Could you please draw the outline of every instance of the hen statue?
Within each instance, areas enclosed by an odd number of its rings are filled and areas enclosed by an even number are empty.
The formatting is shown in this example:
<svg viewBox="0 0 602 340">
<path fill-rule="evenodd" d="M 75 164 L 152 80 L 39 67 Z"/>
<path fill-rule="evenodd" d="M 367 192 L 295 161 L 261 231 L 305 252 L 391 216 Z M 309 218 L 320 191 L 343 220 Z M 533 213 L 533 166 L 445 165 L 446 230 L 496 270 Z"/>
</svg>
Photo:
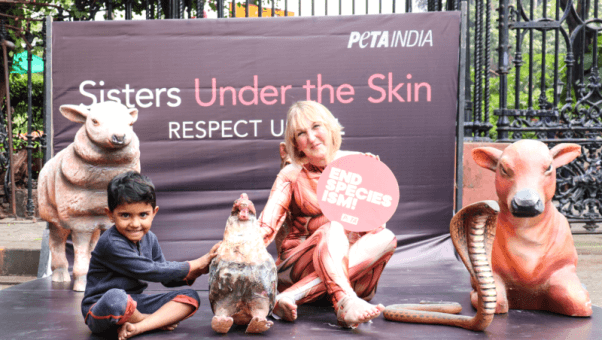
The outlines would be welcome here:
<svg viewBox="0 0 602 340">
<path fill-rule="evenodd" d="M 274 307 L 276 295 L 277 277 L 277 271 L 275 263 L 271 255 L 267 252 L 262 235 L 256 223 L 256 213 L 253 203 L 249 200 L 247 195 L 243 193 L 234 203 L 231 215 L 227 221 L 222 243 L 218 250 L 218 254 L 211 262 L 209 276 L 209 299 L 214 316 L 211 323 L 212 329 L 219 333 L 227 333 L 233 324 L 242 325 L 247 325 L 246 333 L 261 333 L 269 329 L 274 323 L 266 319 Z"/>
<path fill-rule="evenodd" d="M 576 274 L 577 255 L 568 221 L 557 209 L 552 202 L 556 187 L 556 169 L 569 163 L 581 154 L 581 147 L 576 144 L 559 144 L 550 149 L 543 143 L 535 140 L 521 140 L 507 147 L 503 152 L 498 149 L 487 147 L 473 149 L 473 157 L 478 165 L 495 172 L 495 184 L 500 210 L 497 221 L 496 234 L 492 251 L 492 266 L 497 294 L 496 313 L 506 313 L 509 308 L 514 309 L 543 310 L 571 316 L 586 317 L 592 315 L 592 307 L 588 292 L 582 286 Z M 471 294 L 472 305 L 477 305 L 477 296 L 474 290 Z"/>
</svg>

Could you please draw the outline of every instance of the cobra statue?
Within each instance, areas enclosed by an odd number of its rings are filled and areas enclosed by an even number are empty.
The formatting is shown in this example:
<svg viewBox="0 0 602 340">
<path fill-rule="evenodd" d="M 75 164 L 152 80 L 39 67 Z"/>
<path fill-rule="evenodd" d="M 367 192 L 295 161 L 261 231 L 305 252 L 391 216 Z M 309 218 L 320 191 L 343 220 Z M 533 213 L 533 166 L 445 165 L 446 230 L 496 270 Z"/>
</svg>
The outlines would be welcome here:
<svg viewBox="0 0 602 340">
<path fill-rule="evenodd" d="M 482 201 L 465 207 L 452 218 L 450 225 L 451 238 L 456 249 L 471 276 L 471 283 L 478 296 L 477 311 L 476 316 L 454 315 L 461 311 L 462 307 L 457 303 L 440 303 L 422 302 L 418 304 L 399 304 L 387 306 L 384 312 L 384 317 L 389 320 L 414 323 L 437 324 L 454 326 L 476 331 L 483 331 L 491 322 L 495 312 L 497 296 L 491 266 L 492 245 L 494 240 L 496 223 L 499 207 L 496 201 Z"/>
</svg>

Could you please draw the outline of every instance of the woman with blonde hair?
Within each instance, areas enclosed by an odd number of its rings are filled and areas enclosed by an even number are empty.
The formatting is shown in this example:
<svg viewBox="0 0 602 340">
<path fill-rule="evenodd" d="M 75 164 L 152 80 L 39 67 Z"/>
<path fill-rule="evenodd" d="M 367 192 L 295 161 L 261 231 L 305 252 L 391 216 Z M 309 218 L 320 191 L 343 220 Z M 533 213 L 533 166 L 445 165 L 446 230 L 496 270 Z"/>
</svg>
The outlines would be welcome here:
<svg viewBox="0 0 602 340">
<path fill-rule="evenodd" d="M 318 103 L 310 101 L 301 101 L 292 105 L 287 114 L 285 137 L 286 150 L 293 162 L 280 171 L 273 186 L 267 203 L 258 221 L 263 233 L 266 245 L 272 242 L 285 220 L 290 224 L 290 231 L 279 246 L 279 252 L 277 262 L 279 279 L 277 300 L 273 313 L 284 320 L 293 321 L 297 318 L 297 305 L 313 301 L 327 294 L 333 304 L 338 322 L 341 326 L 353 328 L 378 316 L 384 309 L 383 304 L 375 305 L 368 303 L 374 295 L 379 278 L 386 264 L 394 252 L 397 243 L 395 235 L 383 225 L 370 232 L 360 233 L 346 231 L 340 223 L 330 221 L 323 215 L 318 203 L 317 194 L 318 179 L 326 166 L 335 159 L 354 152 L 340 151 L 342 127 L 326 107 Z"/>
</svg>

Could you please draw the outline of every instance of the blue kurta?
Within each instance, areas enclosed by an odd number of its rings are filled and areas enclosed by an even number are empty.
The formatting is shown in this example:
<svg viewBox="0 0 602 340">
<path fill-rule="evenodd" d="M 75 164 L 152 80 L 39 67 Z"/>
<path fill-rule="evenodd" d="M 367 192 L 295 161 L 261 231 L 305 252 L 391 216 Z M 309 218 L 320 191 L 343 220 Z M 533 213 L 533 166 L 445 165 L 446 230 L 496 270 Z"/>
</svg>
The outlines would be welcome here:
<svg viewBox="0 0 602 340">
<path fill-rule="evenodd" d="M 190 266 L 188 262 L 174 262 L 166 261 L 164 257 L 155 234 L 150 231 L 137 243 L 132 242 L 124 236 L 113 226 L 101 235 L 91 257 L 87 279 L 87 283 L 82 304 L 82 312 L 85 317 L 91 306 L 95 303 L 107 292 L 112 289 L 122 289 L 128 294 L 140 294 L 149 285 L 143 281 L 160 282 L 167 287 L 175 287 L 193 283 L 183 280 L 189 274 Z"/>
</svg>

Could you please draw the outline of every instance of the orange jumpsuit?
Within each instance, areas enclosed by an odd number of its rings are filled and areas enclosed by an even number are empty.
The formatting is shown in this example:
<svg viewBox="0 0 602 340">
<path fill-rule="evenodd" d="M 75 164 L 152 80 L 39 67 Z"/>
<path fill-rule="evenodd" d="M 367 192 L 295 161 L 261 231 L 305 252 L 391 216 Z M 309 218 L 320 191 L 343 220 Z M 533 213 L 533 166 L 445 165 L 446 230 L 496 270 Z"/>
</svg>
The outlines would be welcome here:
<svg viewBox="0 0 602 340">
<path fill-rule="evenodd" d="M 319 207 L 317 195 L 318 180 L 324 168 L 319 168 L 309 164 L 301 166 L 291 164 L 281 170 L 271 190 L 270 196 L 258 221 L 264 235 L 264 241 L 266 245 L 272 242 L 285 221 L 291 230 L 281 243 L 277 261 L 279 281 L 277 290 L 295 300 L 296 304 L 311 302 L 328 293 L 334 306 L 346 295 L 356 295 L 368 301 L 374 296 L 379 278 L 386 264 L 393 254 L 397 244 L 395 235 L 383 225 L 370 232 L 360 233 L 346 231 L 340 223 L 331 223 L 322 213 Z"/>
</svg>

